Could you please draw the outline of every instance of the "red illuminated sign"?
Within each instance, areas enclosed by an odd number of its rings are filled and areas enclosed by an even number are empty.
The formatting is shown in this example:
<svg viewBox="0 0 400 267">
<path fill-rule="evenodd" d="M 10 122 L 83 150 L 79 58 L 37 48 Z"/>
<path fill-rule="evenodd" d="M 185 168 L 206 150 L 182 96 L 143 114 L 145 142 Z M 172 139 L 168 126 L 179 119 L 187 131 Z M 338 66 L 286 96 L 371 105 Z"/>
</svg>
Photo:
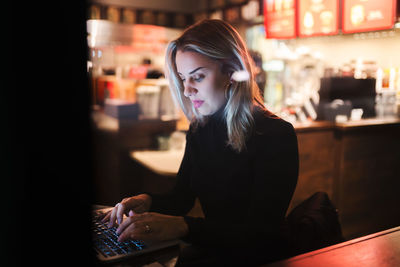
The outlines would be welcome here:
<svg viewBox="0 0 400 267">
<path fill-rule="evenodd" d="M 343 0 L 343 8 L 342 15 L 343 21 L 342 23 L 343 33 L 349 33 L 380 30 L 392 28 L 394 23 L 395 18 L 396 6 L 396 0 Z"/>
<path fill-rule="evenodd" d="M 266 38 L 285 39 L 296 38 L 296 0 L 264 0 L 264 21 L 266 34 Z"/>
<path fill-rule="evenodd" d="M 305 37 L 321 35 L 332 35 L 338 33 L 338 20 L 339 4 L 339 0 L 302 0 L 298 2 L 298 8 L 299 12 L 298 17 L 298 32 L 300 37 Z"/>
</svg>

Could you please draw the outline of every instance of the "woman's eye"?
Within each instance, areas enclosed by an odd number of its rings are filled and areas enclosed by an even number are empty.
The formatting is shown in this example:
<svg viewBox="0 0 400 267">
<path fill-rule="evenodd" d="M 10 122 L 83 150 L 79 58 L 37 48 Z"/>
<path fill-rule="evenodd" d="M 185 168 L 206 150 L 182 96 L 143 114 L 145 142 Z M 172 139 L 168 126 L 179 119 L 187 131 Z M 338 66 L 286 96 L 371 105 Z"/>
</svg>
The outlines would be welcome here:
<svg viewBox="0 0 400 267">
<path fill-rule="evenodd" d="M 201 82 L 204 78 L 204 76 L 202 75 L 198 75 L 200 76 L 195 76 L 193 79 L 197 82 Z"/>
</svg>

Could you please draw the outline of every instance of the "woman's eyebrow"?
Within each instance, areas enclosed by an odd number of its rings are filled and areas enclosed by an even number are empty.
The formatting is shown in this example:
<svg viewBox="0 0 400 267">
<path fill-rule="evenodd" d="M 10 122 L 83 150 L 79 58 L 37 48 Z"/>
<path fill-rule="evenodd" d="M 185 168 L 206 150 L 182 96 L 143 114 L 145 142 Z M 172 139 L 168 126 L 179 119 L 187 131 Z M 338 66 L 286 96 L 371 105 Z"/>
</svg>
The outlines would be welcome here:
<svg viewBox="0 0 400 267">
<path fill-rule="evenodd" d="M 190 72 L 189 73 L 189 74 L 193 74 L 194 73 L 200 69 L 204 68 L 206 67 L 199 67 L 195 69 Z"/>
<path fill-rule="evenodd" d="M 204 67 L 199 67 L 195 69 L 188 73 L 190 74 L 190 75 L 201 69 L 206 68 Z M 178 74 L 183 76 L 183 74 L 179 72 L 177 72 Z"/>
</svg>

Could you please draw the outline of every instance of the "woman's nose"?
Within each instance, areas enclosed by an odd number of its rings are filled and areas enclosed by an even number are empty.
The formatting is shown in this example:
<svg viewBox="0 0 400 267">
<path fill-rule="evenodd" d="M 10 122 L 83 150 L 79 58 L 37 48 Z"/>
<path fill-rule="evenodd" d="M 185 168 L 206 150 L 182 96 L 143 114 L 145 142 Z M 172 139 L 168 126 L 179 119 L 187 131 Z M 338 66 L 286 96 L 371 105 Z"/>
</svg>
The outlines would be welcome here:
<svg viewBox="0 0 400 267">
<path fill-rule="evenodd" d="M 197 93 L 197 89 L 194 88 L 189 82 L 185 82 L 184 85 L 184 94 L 187 98 L 188 97 L 195 95 Z"/>
</svg>

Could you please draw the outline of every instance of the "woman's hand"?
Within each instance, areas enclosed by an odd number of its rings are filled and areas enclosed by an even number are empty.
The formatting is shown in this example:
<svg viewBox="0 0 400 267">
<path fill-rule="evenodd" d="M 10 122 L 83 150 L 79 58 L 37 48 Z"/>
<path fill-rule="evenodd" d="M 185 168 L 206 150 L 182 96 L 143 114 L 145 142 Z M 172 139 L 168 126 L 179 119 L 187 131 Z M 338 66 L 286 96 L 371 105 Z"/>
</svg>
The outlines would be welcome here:
<svg viewBox="0 0 400 267">
<path fill-rule="evenodd" d="M 151 212 L 146 212 L 141 214 L 135 214 L 129 217 L 122 222 L 117 229 L 116 233 L 119 235 L 118 241 L 121 242 L 131 239 L 155 241 L 178 239 L 186 235 L 188 231 L 188 227 L 182 216 L 175 216 L 165 215 L 157 213 Z"/>
<path fill-rule="evenodd" d="M 131 216 L 135 214 L 139 214 L 148 211 L 150 208 L 152 200 L 150 196 L 146 194 L 142 194 L 128 198 L 124 198 L 121 202 L 116 204 L 114 208 L 106 214 L 102 220 L 103 223 L 109 221 L 108 227 L 115 226 L 116 220 L 120 224 L 122 223 L 124 214 L 127 216 Z"/>
</svg>

